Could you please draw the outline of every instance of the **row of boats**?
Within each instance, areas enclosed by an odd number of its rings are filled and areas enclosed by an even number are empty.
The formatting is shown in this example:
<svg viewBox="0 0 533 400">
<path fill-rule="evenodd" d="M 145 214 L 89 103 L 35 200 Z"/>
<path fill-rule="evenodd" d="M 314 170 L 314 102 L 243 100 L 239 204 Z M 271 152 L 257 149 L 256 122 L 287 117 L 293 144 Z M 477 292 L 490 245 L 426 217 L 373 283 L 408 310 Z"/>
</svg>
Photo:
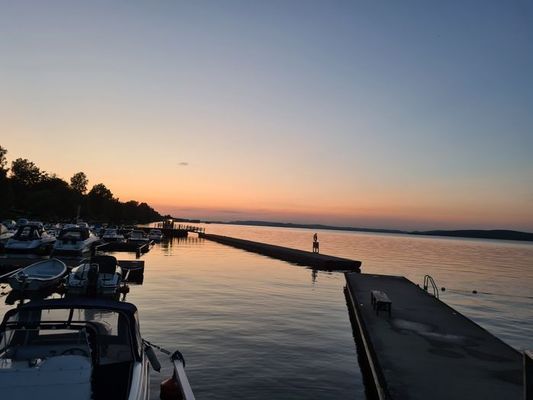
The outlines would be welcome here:
<svg viewBox="0 0 533 400">
<path fill-rule="evenodd" d="M 103 399 L 146 400 L 150 398 L 150 368 L 160 372 L 161 366 L 154 349 L 158 349 L 169 356 L 173 369 L 172 377 L 161 383 L 161 399 L 193 400 L 194 396 L 185 371 L 185 360 L 179 351 L 172 353 L 143 339 L 140 330 L 137 306 L 117 299 L 127 282 L 131 270 L 123 268 L 114 256 L 98 255 L 83 260 L 70 271 L 63 261 L 53 258 L 40 261 L 3 276 L 14 290 L 27 295 L 33 292 L 56 290 L 65 295 L 60 298 L 36 299 L 19 305 L 6 313 L 0 326 L 0 390 L 3 398 L 13 400 L 35 398 L 48 400 L 63 398 L 77 400 Z"/>
<path fill-rule="evenodd" d="M 66 295 L 93 295 L 114 298 L 118 298 L 122 288 L 128 280 L 123 268 L 119 266 L 115 257 L 107 255 L 98 255 L 81 261 L 81 263 L 68 272 L 66 264 L 61 260 L 54 258 L 39 261 L 19 270 L 14 271 L 8 278 L 8 282 L 14 291 L 25 292 L 44 291 L 62 284 Z"/>
<path fill-rule="evenodd" d="M 6 253 L 45 254 L 52 254 L 52 256 L 83 256 L 92 252 L 97 245 L 104 243 L 127 243 L 141 245 L 162 240 L 163 235 L 160 229 L 151 229 L 148 234 L 141 230 L 122 231 L 117 228 L 110 228 L 103 230 L 97 235 L 85 224 L 67 225 L 60 229 L 45 230 L 43 224 L 38 222 L 28 222 L 10 231 L 0 224 L 0 244 Z"/>
</svg>

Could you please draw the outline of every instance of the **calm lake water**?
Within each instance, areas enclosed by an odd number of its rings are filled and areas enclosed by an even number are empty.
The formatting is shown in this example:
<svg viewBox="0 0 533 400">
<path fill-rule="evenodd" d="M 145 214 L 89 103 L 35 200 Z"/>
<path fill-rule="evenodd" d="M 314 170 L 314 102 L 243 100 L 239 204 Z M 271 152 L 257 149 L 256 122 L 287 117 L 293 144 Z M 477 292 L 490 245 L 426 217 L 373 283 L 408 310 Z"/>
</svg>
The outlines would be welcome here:
<svg viewBox="0 0 533 400">
<path fill-rule="evenodd" d="M 180 349 L 186 358 L 189 378 L 198 399 L 365 399 L 365 394 L 343 290 L 345 283 L 343 274 L 316 271 L 200 239 L 193 233 L 189 239 L 160 243 L 142 258 L 146 261 L 144 285 L 132 287 L 127 299 L 139 307 L 142 334 L 147 339 L 169 349 Z M 318 231 L 322 253 L 362 260 L 362 272 L 402 275 L 421 285 L 425 273 L 432 275 L 440 287 L 446 287 L 440 298 L 517 349 L 533 348 L 533 245 L 522 243 L 331 231 Z M 237 226 L 205 224 L 207 232 L 255 240 L 309 250 L 314 232 L 309 230 Z M 159 398 L 159 381 L 170 374 L 170 365 L 160 357 L 165 367 L 162 374 L 152 373 L 152 399 Z M 116 258 L 127 259 L 127 253 L 118 253 Z M 0 305 L 2 315 L 8 306 Z"/>
</svg>

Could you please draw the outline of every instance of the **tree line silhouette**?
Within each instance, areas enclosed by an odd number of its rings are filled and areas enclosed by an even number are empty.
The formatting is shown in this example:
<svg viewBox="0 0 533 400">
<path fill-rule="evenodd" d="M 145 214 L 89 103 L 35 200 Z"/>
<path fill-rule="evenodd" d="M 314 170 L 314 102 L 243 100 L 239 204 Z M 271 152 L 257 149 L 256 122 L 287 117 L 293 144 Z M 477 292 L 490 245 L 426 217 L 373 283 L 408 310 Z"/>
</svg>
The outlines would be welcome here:
<svg viewBox="0 0 533 400">
<path fill-rule="evenodd" d="M 103 183 L 96 184 L 88 191 L 88 178 L 84 172 L 77 172 L 70 178 L 70 183 L 60 178 L 56 174 L 43 171 L 36 165 L 27 159 L 18 158 L 12 162 L 9 169 L 6 155 L 8 150 L 0 146 L 0 218 L 9 218 L 28 217 L 41 219 L 47 221 L 72 221 L 78 216 L 86 221 L 94 221 L 118 223 L 144 223 L 159 220 L 163 217 L 146 203 L 134 201 L 120 202 Z"/>
</svg>

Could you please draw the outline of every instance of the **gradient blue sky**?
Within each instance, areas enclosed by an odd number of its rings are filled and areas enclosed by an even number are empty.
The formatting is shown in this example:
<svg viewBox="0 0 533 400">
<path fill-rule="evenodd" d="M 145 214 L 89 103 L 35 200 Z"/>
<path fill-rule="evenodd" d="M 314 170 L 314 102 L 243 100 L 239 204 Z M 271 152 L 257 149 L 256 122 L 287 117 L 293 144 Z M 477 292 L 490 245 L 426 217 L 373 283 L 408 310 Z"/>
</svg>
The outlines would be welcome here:
<svg viewBox="0 0 533 400">
<path fill-rule="evenodd" d="M 509 228 L 533 231 L 533 9 L 531 1 L 298 1 L 113 1 L 0 1 L 0 145 L 9 149 L 8 158 L 27 157 L 43 169 L 67 178 L 82 169 L 92 184 L 104 182 L 119 199 L 147 201 L 161 211 L 188 217 L 223 219 L 258 219 L 396 228 Z"/>
</svg>

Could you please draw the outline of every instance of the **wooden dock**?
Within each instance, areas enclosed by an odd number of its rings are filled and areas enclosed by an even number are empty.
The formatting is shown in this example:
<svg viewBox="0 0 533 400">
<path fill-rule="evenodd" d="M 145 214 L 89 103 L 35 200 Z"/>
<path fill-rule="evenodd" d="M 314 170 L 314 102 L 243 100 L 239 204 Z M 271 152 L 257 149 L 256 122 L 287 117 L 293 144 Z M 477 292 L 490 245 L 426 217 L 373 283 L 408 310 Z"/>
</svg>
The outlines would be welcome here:
<svg viewBox="0 0 533 400">
<path fill-rule="evenodd" d="M 180 224 L 171 222 L 162 222 L 156 224 L 153 226 L 136 226 L 135 229 L 143 230 L 146 233 L 153 229 L 160 229 L 164 237 L 169 238 L 179 238 L 188 237 L 189 233 L 205 233 L 205 228 L 193 225 Z"/>
<path fill-rule="evenodd" d="M 150 247 L 153 243 L 152 242 L 140 243 L 116 242 L 107 242 L 94 247 L 94 252 L 133 252 L 140 255 L 149 251 Z"/>
<path fill-rule="evenodd" d="M 200 237 L 230 246 L 256 253 L 278 259 L 322 270 L 355 271 L 360 271 L 361 262 L 359 261 L 342 258 L 300 250 L 258 242 L 230 237 L 203 233 L 199 233 Z"/>
<path fill-rule="evenodd" d="M 520 353 L 469 319 L 403 277 L 380 275 L 346 273 L 346 293 L 358 349 L 367 364 L 363 371 L 367 382 L 372 382 L 377 399 L 413 400 L 420 399 L 445 400 L 476 399 L 493 400 L 510 399 L 522 400 L 522 357 Z M 392 303 L 391 316 L 381 310 L 377 316 L 371 302 L 371 293 L 375 289 L 387 294 Z"/>
</svg>

